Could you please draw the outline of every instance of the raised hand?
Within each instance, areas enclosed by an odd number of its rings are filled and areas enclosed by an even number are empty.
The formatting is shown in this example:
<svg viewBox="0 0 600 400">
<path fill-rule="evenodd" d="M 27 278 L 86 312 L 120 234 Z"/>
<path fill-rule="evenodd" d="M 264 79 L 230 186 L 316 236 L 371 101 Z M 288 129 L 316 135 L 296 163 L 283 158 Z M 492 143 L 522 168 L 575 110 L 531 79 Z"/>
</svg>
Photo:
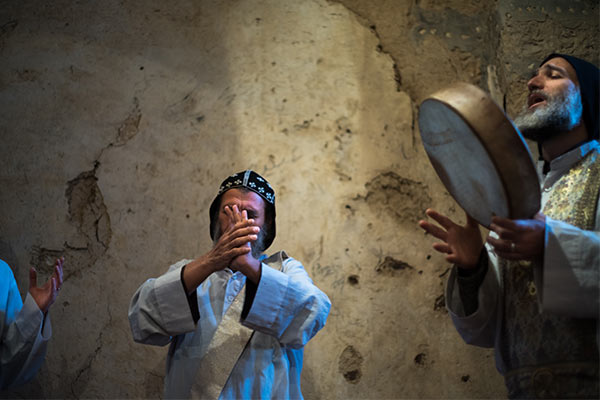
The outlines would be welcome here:
<svg viewBox="0 0 600 400">
<path fill-rule="evenodd" d="M 53 274 L 47 282 L 39 288 L 37 285 L 37 273 L 34 267 L 30 268 L 29 285 L 29 293 L 36 302 L 38 306 L 43 313 L 46 313 L 55 300 L 62 286 L 63 280 L 63 270 L 64 256 L 55 261 Z"/>
<path fill-rule="evenodd" d="M 225 207 L 225 212 L 230 218 L 230 223 L 228 227 L 223 227 L 225 230 L 213 247 L 207 254 L 214 271 L 228 267 L 236 257 L 245 255 L 251 251 L 250 243 L 257 239 L 260 228 L 254 225 L 254 219 L 248 219 L 245 213 L 245 218 L 233 214 L 239 214 L 239 210 L 234 205 L 235 211 L 229 207 Z"/>
<path fill-rule="evenodd" d="M 531 219 L 512 220 L 498 217 L 493 217 L 490 229 L 498 235 L 498 238 L 488 237 L 487 242 L 493 246 L 495 253 L 499 256 L 509 260 L 520 260 L 539 261 L 543 258 L 545 231 L 545 214 L 538 213 Z"/>
<path fill-rule="evenodd" d="M 483 241 L 479 229 L 478 223 L 466 213 L 467 221 L 466 226 L 461 226 L 455 223 L 449 218 L 432 209 L 427 209 L 426 214 L 441 225 L 440 227 L 425 220 L 419 221 L 419 226 L 427 232 L 443 241 L 434 243 L 432 247 L 437 251 L 446 254 L 445 258 L 449 263 L 457 264 L 463 268 L 473 268 L 477 266 L 478 259 L 483 246 Z"/>
<path fill-rule="evenodd" d="M 257 283 L 260 276 L 260 272 L 261 262 L 254 258 L 251 251 L 238 256 L 231 261 L 231 268 L 241 272 L 254 282 Z M 248 220 L 246 210 L 239 211 L 238 206 L 234 204 L 232 208 L 227 207 L 226 212 L 234 223 L 238 224 Z M 249 241 L 246 246 L 251 250 L 251 244 Z"/>
<path fill-rule="evenodd" d="M 230 223 L 226 226 L 222 226 L 223 232 L 209 252 L 187 264 L 183 272 L 183 280 L 188 293 L 194 290 L 212 273 L 231 266 L 232 260 L 251 252 L 250 242 L 257 240 L 260 228 L 254 225 L 254 219 L 233 218 L 229 217 Z M 234 212 L 225 206 L 225 212 L 230 213 Z"/>
</svg>

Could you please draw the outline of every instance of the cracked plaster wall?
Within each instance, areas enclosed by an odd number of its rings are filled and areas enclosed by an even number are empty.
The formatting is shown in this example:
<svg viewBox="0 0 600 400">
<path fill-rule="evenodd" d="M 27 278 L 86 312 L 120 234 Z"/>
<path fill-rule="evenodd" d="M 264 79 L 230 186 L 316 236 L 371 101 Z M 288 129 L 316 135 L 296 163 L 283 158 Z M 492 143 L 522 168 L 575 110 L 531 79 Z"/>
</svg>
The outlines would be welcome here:
<svg viewBox="0 0 600 400">
<path fill-rule="evenodd" d="M 175 260 L 200 255 L 210 247 L 207 209 L 220 181 L 229 173 L 250 167 L 267 176 L 278 193 L 278 235 L 271 250 L 285 249 L 302 262 L 316 283 L 329 295 L 334 305 L 326 327 L 306 346 L 302 388 L 306 398 L 504 397 L 502 380 L 495 371 L 492 352 L 463 344 L 444 309 L 443 284 L 449 268 L 415 225 L 429 204 L 459 219 L 463 217 L 437 179 L 421 147 L 415 119 L 418 104 L 431 92 L 458 79 L 479 84 L 512 113 L 523 98 L 524 79 L 549 50 L 568 51 L 598 62 L 598 4 L 591 1 L 386 1 L 179 1 L 167 7 L 163 2 L 5 2 L 0 10 L 0 127 L 2 167 L 0 171 L 0 257 L 12 266 L 24 294 L 29 264 L 35 264 L 47 277 L 53 259 L 63 253 L 67 259 L 64 288 L 51 311 L 54 333 L 44 367 L 32 382 L 2 397 L 159 397 L 161 392 L 166 348 L 153 348 L 132 343 L 126 313 L 131 295 L 146 278 L 158 276 Z"/>
</svg>

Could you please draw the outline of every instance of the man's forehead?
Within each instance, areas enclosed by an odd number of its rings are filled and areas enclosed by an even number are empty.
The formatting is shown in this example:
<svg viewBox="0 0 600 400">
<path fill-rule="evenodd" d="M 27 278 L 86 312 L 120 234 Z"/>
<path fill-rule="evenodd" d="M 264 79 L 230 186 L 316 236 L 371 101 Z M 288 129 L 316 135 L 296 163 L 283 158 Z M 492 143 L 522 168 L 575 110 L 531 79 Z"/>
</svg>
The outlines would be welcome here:
<svg viewBox="0 0 600 400">
<path fill-rule="evenodd" d="M 553 69 L 566 74 L 568 78 L 572 81 L 578 86 L 579 86 L 577 75 L 575 70 L 571 64 L 565 59 L 561 57 L 554 57 L 545 62 L 539 69 Z"/>
<path fill-rule="evenodd" d="M 263 199 L 256 193 L 252 191 L 248 190 L 241 190 L 237 188 L 232 189 L 228 190 L 222 194 L 221 206 L 230 205 L 241 203 L 252 208 L 264 208 L 265 203 Z"/>
</svg>

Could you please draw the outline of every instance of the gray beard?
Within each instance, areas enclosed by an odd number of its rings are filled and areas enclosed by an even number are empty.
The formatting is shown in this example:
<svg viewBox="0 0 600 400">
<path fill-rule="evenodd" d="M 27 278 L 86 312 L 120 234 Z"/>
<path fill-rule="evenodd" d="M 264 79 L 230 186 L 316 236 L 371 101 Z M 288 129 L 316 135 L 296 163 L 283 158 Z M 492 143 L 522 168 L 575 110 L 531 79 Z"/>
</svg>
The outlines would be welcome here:
<svg viewBox="0 0 600 400">
<path fill-rule="evenodd" d="M 252 256 L 256 259 L 259 259 L 265 249 L 264 243 L 266 235 L 266 231 L 265 231 L 262 226 L 257 236 L 257 240 L 253 242 L 251 242 L 251 252 Z"/>
<path fill-rule="evenodd" d="M 580 123 L 583 111 L 580 91 L 576 89 L 567 91 L 567 93 L 554 96 L 545 96 L 547 105 L 529 110 L 526 105 L 524 109 L 515 119 L 514 122 L 524 137 L 541 143 L 556 136 L 561 133 L 568 132 L 574 128 Z"/>
<path fill-rule="evenodd" d="M 266 231 L 262 227 L 257 235 L 257 240 L 250 242 L 251 254 L 255 259 L 259 259 L 265 249 L 264 243 L 266 235 Z M 217 243 L 222 234 L 218 221 L 215 225 L 213 235 L 214 239 L 213 241 L 213 245 Z"/>
</svg>

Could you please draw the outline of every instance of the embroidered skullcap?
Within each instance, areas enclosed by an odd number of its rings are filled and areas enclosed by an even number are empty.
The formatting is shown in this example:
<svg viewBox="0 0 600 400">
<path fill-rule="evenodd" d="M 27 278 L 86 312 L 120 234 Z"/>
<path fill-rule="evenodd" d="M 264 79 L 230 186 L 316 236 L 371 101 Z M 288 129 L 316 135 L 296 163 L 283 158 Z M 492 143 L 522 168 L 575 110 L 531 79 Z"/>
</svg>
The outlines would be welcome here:
<svg viewBox="0 0 600 400">
<path fill-rule="evenodd" d="M 588 134 L 588 140 L 599 139 L 600 129 L 599 119 L 600 117 L 600 102 L 599 98 L 600 92 L 599 82 L 600 76 L 600 70 L 594 65 L 586 61 L 573 56 L 556 53 L 552 53 L 539 65 L 541 66 L 550 59 L 559 57 L 564 59 L 571 64 L 576 73 L 582 100 L 583 112 L 583 118 Z"/>
<path fill-rule="evenodd" d="M 275 201 L 275 194 L 270 184 L 265 179 L 255 172 L 251 170 L 247 170 L 232 175 L 225 179 L 222 183 L 217 194 L 218 197 L 231 188 L 244 187 L 256 193 L 266 201 L 274 205 Z"/>
<path fill-rule="evenodd" d="M 266 233 L 264 245 L 267 249 L 274 239 L 276 231 L 275 218 L 275 193 L 268 181 L 254 171 L 250 170 L 246 170 L 234 174 L 226 178 L 221 184 L 217 194 L 210 207 L 210 231 L 211 239 L 213 239 L 215 225 L 218 220 L 218 213 L 222 195 L 228 190 L 236 188 L 244 188 L 254 192 L 260 196 L 265 202 Z"/>
</svg>

